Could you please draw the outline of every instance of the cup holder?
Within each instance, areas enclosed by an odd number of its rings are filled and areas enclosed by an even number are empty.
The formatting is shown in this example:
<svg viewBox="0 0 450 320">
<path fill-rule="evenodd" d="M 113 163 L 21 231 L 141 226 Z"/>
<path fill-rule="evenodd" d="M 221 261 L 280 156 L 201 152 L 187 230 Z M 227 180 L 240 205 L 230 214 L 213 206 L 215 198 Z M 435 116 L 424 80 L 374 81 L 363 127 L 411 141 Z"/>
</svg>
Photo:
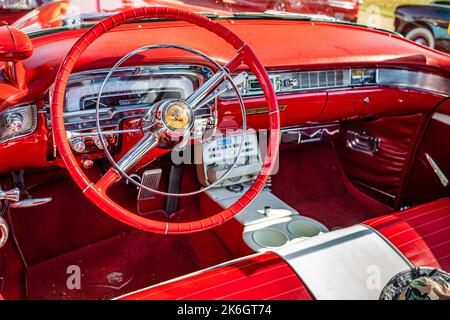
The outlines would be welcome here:
<svg viewBox="0 0 450 320">
<path fill-rule="evenodd" d="M 272 229 L 260 229 L 262 230 L 258 230 L 253 233 L 253 239 L 259 246 L 269 248 L 283 247 L 288 241 L 289 240 L 287 236 L 283 233 L 279 231 Z"/>
<path fill-rule="evenodd" d="M 319 226 L 318 227 L 315 223 L 304 220 L 299 220 L 288 223 L 287 227 L 287 230 L 293 235 L 299 238 L 309 238 L 314 237 L 320 234 L 322 231 Z"/>
</svg>

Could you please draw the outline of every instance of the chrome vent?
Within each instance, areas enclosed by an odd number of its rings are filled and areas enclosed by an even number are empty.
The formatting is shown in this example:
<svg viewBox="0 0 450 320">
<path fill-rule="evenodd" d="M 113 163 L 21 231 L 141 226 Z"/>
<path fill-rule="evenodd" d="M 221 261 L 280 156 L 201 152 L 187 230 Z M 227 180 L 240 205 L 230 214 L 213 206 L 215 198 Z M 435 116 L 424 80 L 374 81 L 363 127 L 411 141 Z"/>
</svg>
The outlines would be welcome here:
<svg viewBox="0 0 450 320">
<path fill-rule="evenodd" d="M 15 107 L 8 110 L 0 114 L 0 142 L 2 142 L 18 137 L 28 134 L 34 131 L 37 125 L 37 110 L 35 105 L 27 105 L 25 106 Z"/>
<path fill-rule="evenodd" d="M 348 86 L 350 83 L 349 70 L 332 70 L 330 71 L 319 71 L 303 72 L 299 73 L 299 83 L 296 87 L 303 89 L 320 89 L 340 87 Z M 296 79 L 295 74 L 291 74 L 293 75 L 292 79 Z"/>
</svg>

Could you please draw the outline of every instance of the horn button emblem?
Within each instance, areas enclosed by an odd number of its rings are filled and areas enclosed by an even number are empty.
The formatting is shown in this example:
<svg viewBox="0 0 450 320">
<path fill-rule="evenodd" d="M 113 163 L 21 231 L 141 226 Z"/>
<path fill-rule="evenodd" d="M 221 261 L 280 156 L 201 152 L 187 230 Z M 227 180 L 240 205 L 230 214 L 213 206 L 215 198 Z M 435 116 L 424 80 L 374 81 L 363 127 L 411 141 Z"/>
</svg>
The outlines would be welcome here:
<svg viewBox="0 0 450 320">
<path fill-rule="evenodd" d="M 162 116 L 163 121 L 168 128 L 173 131 L 186 130 L 188 129 L 191 123 L 191 109 L 184 103 L 180 101 L 177 101 L 170 104 L 166 107 Z"/>
<path fill-rule="evenodd" d="M 194 124 L 194 118 L 192 109 L 184 102 L 180 100 L 166 100 L 157 104 L 149 110 L 142 120 L 143 132 L 151 132 L 158 135 L 160 140 L 160 144 L 169 146 L 168 140 L 174 142 L 178 141 L 178 139 L 188 135 Z"/>
</svg>

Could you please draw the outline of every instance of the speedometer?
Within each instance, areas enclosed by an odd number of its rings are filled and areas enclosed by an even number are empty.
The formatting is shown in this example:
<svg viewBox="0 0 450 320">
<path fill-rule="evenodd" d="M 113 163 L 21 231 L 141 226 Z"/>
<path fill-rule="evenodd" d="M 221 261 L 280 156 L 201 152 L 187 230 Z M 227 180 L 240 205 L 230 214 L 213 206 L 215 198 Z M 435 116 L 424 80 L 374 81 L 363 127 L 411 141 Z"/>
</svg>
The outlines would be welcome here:
<svg viewBox="0 0 450 320">
<path fill-rule="evenodd" d="M 117 69 L 104 86 L 100 100 L 99 113 L 102 126 L 118 126 L 121 120 L 125 117 L 142 114 L 156 102 L 166 99 L 184 99 L 194 92 L 208 76 L 210 70 L 204 67 L 180 65 L 129 67 Z M 98 95 L 109 70 L 98 70 L 75 74 L 70 79 L 67 87 L 64 114 L 67 129 L 72 131 L 95 129 L 95 117 Z M 202 109 L 206 117 L 210 113 Z"/>
</svg>

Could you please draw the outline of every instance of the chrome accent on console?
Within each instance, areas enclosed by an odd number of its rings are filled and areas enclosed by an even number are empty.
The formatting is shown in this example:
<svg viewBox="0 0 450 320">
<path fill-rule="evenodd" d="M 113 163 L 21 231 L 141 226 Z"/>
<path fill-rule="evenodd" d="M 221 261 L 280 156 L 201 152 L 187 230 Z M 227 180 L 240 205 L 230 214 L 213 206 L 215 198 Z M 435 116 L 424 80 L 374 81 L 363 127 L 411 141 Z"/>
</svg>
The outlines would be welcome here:
<svg viewBox="0 0 450 320">
<path fill-rule="evenodd" d="M 366 132 L 362 132 L 362 133 L 349 130 L 346 136 L 346 146 L 350 149 L 354 151 L 370 155 L 374 155 L 378 151 L 380 144 L 380 139 L 372 136 Z"/>
<path fill-rule="evenodd" d="M 448 187 L 449 185 L 449 180 L 443 172 L 438 165 L 430 155 L 431 154 L 425 153 L 426 158 L 428 162 L 432 168 L 434 172 L 437 176 L 441 183 L 443 187 Z"/>
</svg>

